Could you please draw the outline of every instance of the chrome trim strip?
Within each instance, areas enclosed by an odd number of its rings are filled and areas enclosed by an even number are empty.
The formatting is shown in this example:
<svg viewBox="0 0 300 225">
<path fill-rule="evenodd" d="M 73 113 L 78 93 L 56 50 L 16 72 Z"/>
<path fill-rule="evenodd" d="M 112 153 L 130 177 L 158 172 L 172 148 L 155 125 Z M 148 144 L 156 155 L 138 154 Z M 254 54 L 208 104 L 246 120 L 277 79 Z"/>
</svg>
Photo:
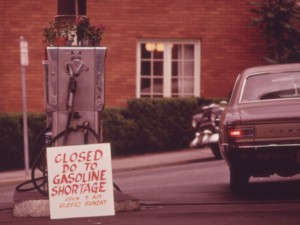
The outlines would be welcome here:
<svg viewBox="0 0 300 225">
<path fill-rule="evenodd" d="M 251 145 L 239 146 L 238 148 L 242 149 L 249 148 L 265 148 L 280 147 L 300 147 L 300 143 L 298 144 L 277 144 L 261 145 Z M 220 145 L 225 146 L 227 146 L 228 148 L 229 144 L 227 143 L 223 143 Z"/>
<path fill-rule="evenodd" d="M 277 144 L 261 145 L 254 145 L 244 146 L 240 146 L 238 147 L 242 149 L 247 148 L 265 148 L 280 147 L 300 147 L 300 143 L 298 144 Z"/>
<path fill-rule="evenodd" d="M 264 102 L 277 101 L 281 101 L 293 99 L 298 99 L 298 100 L 300 99 L 298 95 L 297 97 L 290 97 L 284 98 L 270 99 L 260 100 L 256 100 L 244 102 L 240 101 L 239 104 L 247 104 L 251 103 Z"/>
</svg>

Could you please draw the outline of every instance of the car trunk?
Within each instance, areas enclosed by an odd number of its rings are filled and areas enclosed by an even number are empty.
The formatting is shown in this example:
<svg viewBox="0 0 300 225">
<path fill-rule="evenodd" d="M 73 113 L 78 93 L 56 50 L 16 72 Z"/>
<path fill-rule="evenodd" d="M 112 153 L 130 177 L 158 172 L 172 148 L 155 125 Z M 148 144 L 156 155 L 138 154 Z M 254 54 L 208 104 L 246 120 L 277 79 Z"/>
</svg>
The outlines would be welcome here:
<svg viewBox="0 0 300 225">
<path fill-rule="evenodd" d="M 279 101 L 270 101 L 260 102 L 248 104 L 240 104 L 239 110 L 241 118 L 244 124 L 252 124 L 255 128 L 255 142 L 261 142 L 268 141 L 283 142 L 286 140 L 292 141 L 300 140 L 300 101 L 290 100 L 281 100 Z"/>
</svg>

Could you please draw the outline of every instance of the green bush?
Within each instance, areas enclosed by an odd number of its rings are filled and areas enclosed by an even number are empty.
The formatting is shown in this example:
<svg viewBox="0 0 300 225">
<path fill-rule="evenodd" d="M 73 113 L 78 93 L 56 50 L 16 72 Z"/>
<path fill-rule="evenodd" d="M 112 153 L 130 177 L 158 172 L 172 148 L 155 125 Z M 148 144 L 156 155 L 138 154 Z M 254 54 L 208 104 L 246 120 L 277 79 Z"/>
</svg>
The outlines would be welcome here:
<svg viewBox="0 0 300 225">
<path fill-rule="evenodd" d="M 119 155 L 138 154 L 159 151 L 164 151 L 183 148 L 186 147 L 193 137 L 194 135 L 194 131 L 191 127 L 191 119 L 193 114 L 197 113 L 203 104 L 208 104 L 211 100 L 192 98 L 166 98 L 162 99 L 133 99 L 128 101 L 128 107 L 125 109 L 105 109 L 102 118 L 103 120 L 104 142 L 111 142 L 113 155 Z"/>
<path fill-rule="evenodd" d="M 0 171 L 13 169 L 17 169 L 24 168 L 24 159 L 23 124 L 22 115 L 18 113 L 0 113 Z M 43 129 L 44 125 L 45 117 L 40 114 L 28 114 L 28 134 L 29 144 L 34 142 L 34 140 L 38 133 Z M 29 152 L 30 156 L 34 152 Z"/>
<path fill-rule="evenodd" d="M 199 98 L 165 98 L 163 99 L 133 99 L 128 101 L 128 107 L 124 108 L 107 108 L 102 112 L 101 117 L 103 124 L 103 142 L 111 142 L 112 152 L 113 156 L 136 154 L 140 154 L 158 151 L 165 151 L 183 148 L 187 147 L 194 135 L 194 131 L 191 126 L 191 121 L 192 115 L 200 111 L 202 105 L 208 105 L 212 100 Z M 13 113 L 0 113 L 0 171 L 7 170 L 24 168 L 24 164 L 22 115 Z M 40 143 L 36 143 L 36 139 L 43 134 L 43 130 L 46 128 L 45 115 L 41 114 L 28 114 L 28 130 L 30 153 L 30 164 L 32 165 L 38 151 L 45 145 L 43 139 Z"/>
<path fill-rule="evenodd" d="M 167 150 L 185 147 L 193 134 L 191 127 L 191 117 L 196 111 L 198 107 L 196 99 L 173 99 L 154 99 L 132 100 L 128 102 L 128 110 L 132 117 L 138 125 L 139 129 L 139 133 L 140 143 L 139 147 L 142 152 Z"/>
<path fill-rule="evenodd" d="M 129 118 L 125 118 L 126 113 L 126 109 L 116 108 L 108 108 L 104 110 L 102 115 L 103 127 L 103 142 L 111 142 L 112 156 L 119 155 L 124 155 L 128 154 L 128 149 L 133 149 L 137 144 L 135 137 L 139 131 L 137 125 L 133 120 Z"/>
<path fill-rule="evenodd" d="M 0 117 L 0 149 L 1 153 L 0 160 L 0 170 L 12 169 L 16 168 L 20 168 L 24 165 L 23 158 L 23 152 L 20 150 L 23 149 L 23 144 L 21 127 L 20 122 L 20 117 L 15 114 L 2 114 L 1 112 Z"/>
</svg>

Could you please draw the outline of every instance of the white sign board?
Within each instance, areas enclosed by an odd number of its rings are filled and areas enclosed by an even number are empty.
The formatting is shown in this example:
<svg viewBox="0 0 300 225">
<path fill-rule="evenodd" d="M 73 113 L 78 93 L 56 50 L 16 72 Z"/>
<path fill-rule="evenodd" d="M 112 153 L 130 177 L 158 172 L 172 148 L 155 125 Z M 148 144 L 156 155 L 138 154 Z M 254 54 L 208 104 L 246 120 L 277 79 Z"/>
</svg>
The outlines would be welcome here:
<svg viewBox="0 0 300 225">
<path fill-rule="evenodd" d="M 28 45 L 27 41 L 24 41 L 23 38 L 20 42 L 20 54 L 21 62 L 21 66 L 27 66 L 29 65 L 28 54 Z"/>
<path fill-rule="evenodd" d="M 52 219 L 83 217 L 103 216 L 114 215 L 115 213 L 114 204 L 113 187 L 110 144 L 106 143 L 101 144 L 95 144 L 68 146 L 52 147 L 47 148 L 48 179 L 49 189 L 50 213 L 51 220 Z"/>
</svg>

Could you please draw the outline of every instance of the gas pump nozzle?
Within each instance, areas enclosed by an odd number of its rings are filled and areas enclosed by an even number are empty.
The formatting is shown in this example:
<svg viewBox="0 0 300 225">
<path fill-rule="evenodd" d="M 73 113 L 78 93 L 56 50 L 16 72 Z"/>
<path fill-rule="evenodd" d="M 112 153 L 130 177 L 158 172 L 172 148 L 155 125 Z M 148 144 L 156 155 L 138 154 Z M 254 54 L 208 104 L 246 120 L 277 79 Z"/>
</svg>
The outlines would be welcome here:
<svg viewBox="0 0 300 225">
<path fill-rule="evenodd" d="M 77 87 L 77 82 L 75 78 L 76 77 L 78 77 L 82 71 L 86 71 L 89 69 L 81 59 L 82 58 L 74 57 L 73 57 L 70 62 L 69 61 L 66 65 L 66 71 L 69 76 L 68 93 L 67 107 L 69 111 L 71 111 L 73 106 L 74 100 L 74 95 L 76 91 Z"/>
<path fill-rule="evenodd" d="M 67 66 L 66 68 L 69 75 L 68 90 L 68 96 L 67 103 L 68 115 L 66 127 L 64 136 L 63 141 L 64 146 L 67 142 L 67 139 L 70 125 L 73 113 L 74 96 L 76 92 L 77 86 L 77 82 L 74 76 L 73 69 L 71 64 L 67 64 Z"/>
<path fill-rule="evenodd" d="M 74 99 L 74 95 L 76 92 L 77 86 L 77 82 L 74 76 L 73 71 L 72 65 L 68 64 L 67 66 L 67 70 L 68 70 L 70 76 L 68 86 L 68 94 L 67 107 L 69 111 L 72 111 L 73 107 Z"/>
</svg>

